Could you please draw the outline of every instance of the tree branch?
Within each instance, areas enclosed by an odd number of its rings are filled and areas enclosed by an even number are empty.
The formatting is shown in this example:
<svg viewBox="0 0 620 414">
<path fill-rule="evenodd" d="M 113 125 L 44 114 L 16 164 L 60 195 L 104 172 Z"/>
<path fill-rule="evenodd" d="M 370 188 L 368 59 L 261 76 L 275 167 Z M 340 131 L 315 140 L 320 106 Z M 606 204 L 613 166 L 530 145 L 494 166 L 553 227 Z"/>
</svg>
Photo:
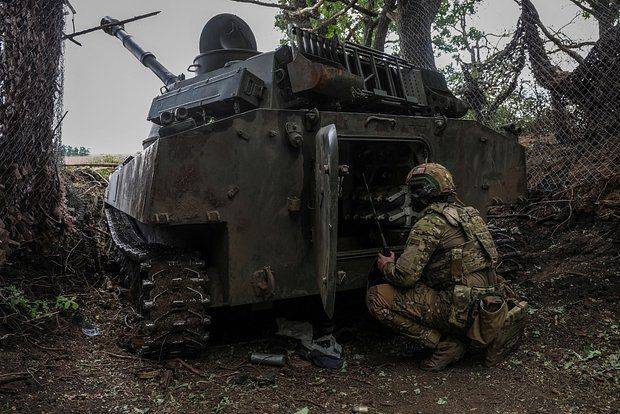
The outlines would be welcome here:
<svg viewBox="0 0 620 414">
<path fill-rule="evenodd" d="M 567 47 L 544 26 L 538 17 L 536 20 L 537 27 L 538 26 L 548 39 L 552 41 L 557 47 L 568 55 L 576 61 L 581 64 L 584 60 L 582 56 Z"/>
<path fill-rule="evenodd" d="M 585 6 L 580 2 L 576 0 L 568 0 L 584 11 L 593 15 L 595 14 L 594 11 L 595 10 L 590 9 Z"/>
<path fill-rule="evenodd" d="M 532 72 L 536 81 L 544 88 L 557 96 L 559 95 L 556 90 L 560 81 L 559 69 L 552 64 L 546 51 L 544 42 L 539 32 L 537 22 L 540 19 L 537 10 L 530 0 L 521 0 L 521 17 L 520 21 L 523 32 L 523 40 L 529 55 Z M 497 56 L 504 55 L 501 51 Z M 516 36 L 513 40 L 517 40 Z M 521 32 L 518 29 L 517 33 Z"/>
<path fill-rule="evenodd" d="M 325 20 L 317 27 L 311 31 L 316 32 L 320 30 L 325 27 L 330 25 L 337 21 L 338 18 L 349 11 L 355 4 L 358 0 L 352 0 L 352 2 L 348 4 L 345 8 L 335 14 L 326 20 Z"/>
<path fill-rule="evenodd" d="M 318 0 L 314 5 L 300 9 L 296 11 L 289 13 L 293 16 L 299 17 L 314 13 L 315 12 L 325 3 L 325 0 Z"/>
<path fill-rule="evenodd" d="M 586 41 L 577 43 L 569 44 L 565 44 L 563 45 L 567 48 L 574 49 L 580 49 L 587 46 L 592 46 L 596 45 L 596 42 L 593 42 Z M 557 48 L 559 49 L 555 49 L 548 52 L 550 55 L 555 54 L 559 52 L 564 52 L 564 50 Z"/>
<path fill-rule="evenodd" d="M 327 0 L 332 3 L 339 2 L 351 6 L 351 8 L 361 13 L 371 17 L 378 17 L 378 13 L 374 11 L 364 7 L 357 4 L 356 5 L 357 1 L 345 0 Z"/>
<path fill-rule="evenodd" d="M 230 1 L 242 3 L 246 3 L 253 4 L 266 7 L 278 8 L 282 10 L 291 11 L 297 10 L 296 9 L 296 8 L 292 6 L 284 4 L 272 3 L 264 1 L 258 0 L 230 0 Z"/>
<path fill-rule="evenodd" d="M 362 38 L 361 36 L 362 42 L 361 42 L 364 46 L 371 47 L 372 45 L 372 41 L 375 29 L 378 19 L 374 19 L 368 15 L 364 15 L 361 19 L 363 23 Z M 376 5 L 376 0 L 368 0 L 366 3 L 367 8 L 374 9 Z"/>
<path fill-rule="evenodd" d="M 574 23 L 581 15 L 581 13 L 577 12 L 573 18 L 568 22 L 556 30 L 554 31 L 556 35 L 561 34 L 564 29 Z"/>
<path fill-rule="evenodd" d="M 576 49 L 578 49 L 587 46 L 593 46 L 598 42 L 590 41 L 584 41 L 582 42 L 572 43 L 568 44 L 564 44 L 567 48 Z"/>
<path fill-rule="evenodd" d="M 0 374 L 0 385 L 7 384 L 13 382 L 27 380 L 25 379 L 31 378 L 31 374 L 27 372 L 16 372 L 14 373 Z"/>
<path fill-rule="evenodd" d="M 358 29 L 360 24 L 360 22 L 357 22 L 356 24 L 351 27 L 345 39 L 346 42 L 351 41 L 355 33 Z"/>
<path fill-rule="evenodd" d="M 570 43 L 564 43 L 563 46 L 570 49 L 579 49 L 583 48 L 587 46 L 592 46 L 596 45 L 596 42 L 590 41 L 582 41 L 584 42 Z M 564 50 L 558 48 L 558 49 L 549 52 L 550 54 L 559 52 Z"/>
<path fill-rule="evenodd" d="M 464 11 L 462 11 L 459 17 L 460 29 L 456 28 L 461 34 L 465 48 L 466 48 L 470 55 L 471 64 L 472 63 L 480 62 L 476 58 L 475 49 L 471 45 L 469 41 L 469 37 L 467 32 L 467 28 L 466 15 Z"/>
</svg>

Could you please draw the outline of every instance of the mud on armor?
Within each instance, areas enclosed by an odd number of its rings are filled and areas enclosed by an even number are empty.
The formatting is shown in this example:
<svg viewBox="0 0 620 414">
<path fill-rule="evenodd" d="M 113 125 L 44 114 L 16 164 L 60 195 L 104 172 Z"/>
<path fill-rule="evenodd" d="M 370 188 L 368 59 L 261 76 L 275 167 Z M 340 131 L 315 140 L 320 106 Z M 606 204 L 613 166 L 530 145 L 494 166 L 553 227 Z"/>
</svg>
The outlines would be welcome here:
<svg viewBox="0 0 620 414">
<path fill-rule="evenodd" d="M 139 306 L 144 322 L 143 326 L 145 342 L 139 351 L 141 355 L 158 357 L 164 355 L 168 356 L 197 354 L 203 350 L 209 338 L 207 329 L 211 322 L 211 317 L 204 312 L 210 304 L 210 298 L 207 292 L 208 278 L 204 270 L 205 266 L 204 262 L 187 254 L 173 254 L 166 257 L 160 256 L 155 260 L 144 262 L 140 264 L 142 281 Z"/>
<path fill-rule="evenodd" d="M 143 356 L 160 357 L 184 355 L 195 355 L 203 350 L 209 338 L 208 326 L 212 322 L 207 312 L 211 303 L 208 286 L 209 280 L 205 268 L 205 264 L 197 253 L 146 242 L 139 233 L 127 215 L 113 208 L 106 208 L 106 216 L 112 237 L 121 255 L 124 283 L 130 290 L 134 305 L 141 318 L 138 326 L 139 334 L 132 345 Z"/>
</svg>

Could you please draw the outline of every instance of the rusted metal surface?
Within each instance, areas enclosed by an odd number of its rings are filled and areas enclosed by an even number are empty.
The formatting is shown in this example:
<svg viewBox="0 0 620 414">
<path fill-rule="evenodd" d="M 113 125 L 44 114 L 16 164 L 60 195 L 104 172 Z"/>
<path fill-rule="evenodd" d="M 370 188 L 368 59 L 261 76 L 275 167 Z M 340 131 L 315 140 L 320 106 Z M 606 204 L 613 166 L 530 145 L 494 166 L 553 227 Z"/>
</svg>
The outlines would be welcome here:
<svg viewBox="0 0 620 414">
<path fill-rule="evenodd" d="M 117 167 L 110 177 L 110 183 L 106 192 L 107 202 L 111 205 L 142 222 L 157 222 L 154 212 L 148 219 L 146 215 L 152 203 L 151 192 L 155 170 L 154 171 L 155 164 L 158 154 L 159 142 L 157 141 L 140 153 L 129 159 Z"/>
<path fill-rule="evenodd" d="M 292 148 L 285 134 L 271 134 L 275 130 L 285 131 L 287 122 L 302 125 L 308 111 L 263 110 L 246 113 L 170 137 L 160 139 L 113 174 L 111 183 L 117 180 L 116 201 L 109 196 L 114 192 L 108 191 L 108 203 L 146 224 L 163 226 L 161 232 L 173 233 L 188 225 L 221 223 L 227 231 L 216 243 L 222 243 L 217 272 L 223 292 L 215 302 L 233 305 L 267 300 L 256 295 L 251 275 L 269 263 L 278 280 L 270 300 L 317 294 L 319 290 L 315 277 L 314 202 L 314 154 L 316 130 L 299 129 L 304 139 L 301 149 Z M 347 114 L 335 112 L 320 112 L 321 125 L 335 124 L 341 149 L 361 144 L 383 146 L 400 144 L 411 146 L 417 155 L 411 162 L 426 160 L 440 162 L 452 170 L 462 199 L 482 209 L 495 198 L 510 202 L 525 192 L 524 151 L 516 142 L 472 121 L 447 119 L 445 128 L 438 132 L 434 118 L 391 116 L 394 122 L 367 122 L 369 114 Z M 365 287 L 365 277 L 377 248 L 369 248 L 360 254 L 347 254 L 346 250 L 339 250 L 337 268 L 347 274 L 339 289 Z M 342 180 L 354 179 L 356 168 L 341 153 L 341 164 L 347 164 L 352 173 Z M 230 139 L 237 129 L 247 131 L 248 139 Z M 295 212 L 291 214 L 291 194 L 300 199 L 293 203 Z"/>
<path fill-rule="evenodd" d="M 287 205 L 288 211 L 292 213 L 296 213 L 301 211 L 301 200 L 299 197 L 295 196 L 291 196 L 287 198 Z"/>
<path fill-rule="evenodd" d="M 320 129 L 315 137 L 316 153 L 314 169 L 315 185 L 313 238 L 316 267 L 316 278 L 325 311 L 330 318 L 334 312 L 336 285 L 336 257 L 338 234 L 338 214 L 339 180 L 338 136 L 335 125 L 331 124 Z"/>
<path fill-rule="evenodd" d="M 254 272 L 251 277 L 252 283 L 256 297 L 262 300 L 266 300 L 272 298 L 274 294 L 275 290 L 275 277 L 273 272 L 270 266 L 266 266 L 259 270 Z"/>
<path fill-rule="evenodd" d="M 311 61 L 299 53 L 287 67 L 291 82 L 292 91 L 295 93 L 311 90 L 330 96 L 334 96 L 344 100 L 353 100 L 356 95 L 356 91 L 361 91 L 364 86 L 363 80 L 360 76 L 354 75 L 342 68 L 334 67 Z"/>
<path fill-rule="evenodd" d="M 332 311 L 335 290 L 365 287 L 368 269 L 380 245 L 367 203 L 376 200 L 389 248 L 399 252 L 415 215 L 403 184 L 407 171 L 418 163 L 430 161 L 442 163 L 453 172 L 462 200 L 483 210 L 494 199 L 511 202 L 525 192 L 524 149 L 512 138 L 505 137 L 473 121 L 445 118 L 460 113 L 459 100 L 448 91 L 443 76 L 438 72 L 418 70 L 399 60 L 369 49 L 348 44 L 349 53 L 358 54 L 354 71 L 343 54 L 319 56 L 286 45 L 273 52 L 262 53 L 242 61 L 225 62 L 224 67 L 175 83 L 154 100 L 150 118 L 158 123 L 162 101 L 172 116 L 170 125 L 152 131 L 145 150 L 124 162 L 111 176 L 106 202 L 131 217 L 148 242 L 201 252 L 207 264 L 213 306 L 237 305 L 320 294 L 328 314 Z M 371 63 L 390 58 L 395 59 L 382 79 Z M 333 138 L 329 155 L 321 143 L 330 124 Z M 233 73 L 251 73 L 249 84 L 233 82 Z M 362 172 L 369 178 L 370 194 L 360 190 Z M 407 86 L 402 83 L 400 69 L 410 70 Z M 438 87 L 444 103 L 432 99 Z M 238 94 L 252 95 L 251 105 Z M 259 99 L 254 92 L 257 84 L 262 91 Z"/>
</svg>

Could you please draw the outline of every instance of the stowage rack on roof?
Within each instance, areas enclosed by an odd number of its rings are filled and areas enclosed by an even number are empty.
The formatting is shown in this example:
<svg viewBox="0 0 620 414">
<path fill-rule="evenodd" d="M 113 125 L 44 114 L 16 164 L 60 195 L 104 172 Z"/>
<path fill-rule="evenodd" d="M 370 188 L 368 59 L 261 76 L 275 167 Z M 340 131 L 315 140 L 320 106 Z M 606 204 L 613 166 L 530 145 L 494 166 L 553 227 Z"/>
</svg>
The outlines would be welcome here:
<svg viewBox="0 0 620 414">
<path fill-rule="evenodd" d="M 401 104 L 409 107 L 426 108 L 428 114 L 443 114 L 450 117 L 462 117 L 468 108 L 449 91 L 445 78 L 440 72 L 415 67 L 402 58 L 351 42 L 340 42 L 337 37 L 330 39 L 310 31 L 292 26 L 290 32 L 292 45 L 295 50 L 311 60 L 338 67 L 353 75 L 360 77 L 362 88 L 359 95 L 371 99 L 377 99 L 386 104 Z"/>
</svg>

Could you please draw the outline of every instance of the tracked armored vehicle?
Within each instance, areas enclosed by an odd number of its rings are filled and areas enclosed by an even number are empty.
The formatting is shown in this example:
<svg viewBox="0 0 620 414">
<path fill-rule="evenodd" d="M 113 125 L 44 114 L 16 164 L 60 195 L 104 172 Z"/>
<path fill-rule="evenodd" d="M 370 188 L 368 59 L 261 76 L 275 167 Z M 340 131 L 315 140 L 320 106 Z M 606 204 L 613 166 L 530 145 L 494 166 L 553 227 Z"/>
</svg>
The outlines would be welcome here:
<svg viewBox="0 0 620 414">
<path fill-rule="evenodd" d="M 161 93 L 154 98 L 147 118 L 152 124 L 151 134 L 143 141 L 143 151 L 125 161 L 111 174 L 106 196 L 106 213 L 113 240 L 125 259 L 126 278 L 143 318 L 144 354 L 174 354 L 201 350 L 207 345 L 211 310 L 320 294 L 326 315 L 333 314 L 336 291 L 365 287 L 367 273 L 380 244 L 363 178 L 367 181 L 391 249 L 401 251 L 411 224 L 417 219 L 404 179 L 411 166 L 428 161 L 439 162 L 453 171 L 463 200 L 483 210 L 493 199 L 514 200 L 525 192 L 524 151 L 513 136 L 504 136 L 471 120 L 462 119 L 468 108 L 448 90 L 445 79 L 439 72 L 417 68 L 397 57 L 353 43 L 331 39 L 297 28 L 290 29 L 290 42 L 271 52 L 259 53 L 251 30 L 240 18 L 229 14 L 215 16 L 207 23 L 200 38 L 200 53 L 188 69 L 195 75 L 188 79 L 170 73 L 151 53 L 143 50 L 113 18 L 104 18 L 107 33 L 120 39 L 128 50 L 163 81 Z"/>
</svg>

